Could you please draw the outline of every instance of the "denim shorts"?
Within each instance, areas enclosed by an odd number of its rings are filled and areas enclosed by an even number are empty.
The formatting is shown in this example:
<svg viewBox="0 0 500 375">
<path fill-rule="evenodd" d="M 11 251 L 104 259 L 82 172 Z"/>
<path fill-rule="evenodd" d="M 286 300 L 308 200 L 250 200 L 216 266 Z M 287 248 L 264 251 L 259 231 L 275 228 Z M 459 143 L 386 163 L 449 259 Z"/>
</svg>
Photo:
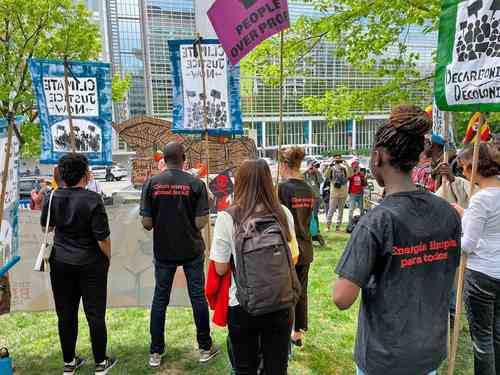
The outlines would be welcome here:
<svg viewBox="0 0 500 375">
<path fill-rule="evenodd" d="M 357 367 L 356 368 L 356 375 L 367 375 L 362 370 Z M 437 375 L 437 370 L 431 372 L 427 375 Z"/>
</svg>

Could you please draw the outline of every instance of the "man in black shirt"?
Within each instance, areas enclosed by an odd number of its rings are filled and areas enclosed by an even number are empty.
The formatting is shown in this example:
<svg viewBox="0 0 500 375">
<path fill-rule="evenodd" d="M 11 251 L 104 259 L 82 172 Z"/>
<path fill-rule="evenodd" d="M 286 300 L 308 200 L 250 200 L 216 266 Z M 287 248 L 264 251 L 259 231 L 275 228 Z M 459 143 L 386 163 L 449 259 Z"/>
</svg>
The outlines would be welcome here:
<svg viewBox="0 0 500 375">
<path fill-rule="evenodd" d="M 360 220 L 336 269 L 339 279 L 336 283 L 333 298 L 339 309 L 347 309 L 354 303 L 361 288 L 362 294 L 355 351 L 355 360 L 358 367 L 358 375 L 421 375 L 434 374 L 446 356 L 447 346 L 448 314 L 452 284 L 460 256 L 461 223 L 458 216 L 447 202 L 427 192 L 419 192 L 411 181 L 410 173 L 424 147 L 424 135 L 431 125 L 424 112 L 416 107 L 401 106 L 394 110 L 388 124 L 379 129 L 376 135 L 371 169 L 381 187 L 385 187 L 386 197 L 381 204 Z"/>
<path fill-rule="evenodd" d="M 166 309 L 169 303 L 173 280 L 178 266 L 183 266 L 187 281 L 197 332 L 197 336 L 200 352 L 200 362 L 207 362 L 219 353 L 219 348 L 214 346 L 210 336 L 209 311 L 204 292 L 205 277 L 204 272 L 204 253 L 205 247 L 201 232 L 209 220 L 208 194 L 203 182 L 182 170 L 185 158 L 183 145 L 172 141 L 164 148 L 164 156 L 167 168 L 164 172 L 149 179 L 143 187 L 140 213 L 145 230 L 154 230 L 154 259 L 156 286 L 151 311 L 150 329 L 152 338 L 149 363 L 151 367 L 159 367 L 165 351 L 165 341 L 164 334 Z"/>
</svg>

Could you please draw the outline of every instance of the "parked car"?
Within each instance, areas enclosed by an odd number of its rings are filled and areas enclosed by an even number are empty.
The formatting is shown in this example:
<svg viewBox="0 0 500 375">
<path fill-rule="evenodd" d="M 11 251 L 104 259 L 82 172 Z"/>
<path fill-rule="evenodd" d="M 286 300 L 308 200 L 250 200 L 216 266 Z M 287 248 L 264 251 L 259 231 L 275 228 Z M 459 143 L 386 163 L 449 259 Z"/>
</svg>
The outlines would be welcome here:
<svg viewBox="0 0 500 375">
<path fill-rule="evenodd" d="M 90 171 L 93 173 L 95 180 L 115 181 L 119 181 L 124 178 L 128 177 L 128 170 L 124 168 L 117 164 L 112 166 L 94 166 L 90 167 Z"/>
</svg>

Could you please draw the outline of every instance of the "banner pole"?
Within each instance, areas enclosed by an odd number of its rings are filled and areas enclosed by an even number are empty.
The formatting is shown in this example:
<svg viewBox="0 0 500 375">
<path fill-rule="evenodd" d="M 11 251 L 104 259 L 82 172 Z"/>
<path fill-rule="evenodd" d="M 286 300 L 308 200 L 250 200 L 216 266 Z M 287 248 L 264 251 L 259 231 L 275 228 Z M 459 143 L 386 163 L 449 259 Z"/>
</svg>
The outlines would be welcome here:
<svg viewBox="0 0 500 375">
<path fill-rule="evenodd" d="M 444 138 L 445 144 L 444 149 L 443 162 L 447 164 L 449 163 L 450 154 L 449 153 L 449 147 L 450 143 L 449 134 L 450 125 L 449 121 L 450 117 L 450 113 L 448 112 L 444 112 Z M 450 183 L 449 179 L 446 177 L 441 180 L 443 187 L 443 192 L 445 197 L 448 197 L 450 188 Z"/>
<path fill-rule="evenodd" d="M 15 122 L 15 116 L 9 112 L 7 120 L 7 128 L 8 126 L 7 134 L 7 138 L 6 151 L 4 163 L 3 167 L 1 184 L 0 203 L 0 228 L 3 219 L 3 215 L 5 202 L 5 198 L 7 187 L 10 160 L 14 130 Z"/>
<path fill-rule="evenodd" d="M 206 178 L 207 192 L 209 189 L 210 161 L 209 138 L 209 123 L 208 114 L 207 99 L 206 76 L 203 55 L 202 40 L 203 40 L 200 34 L 198 34 L 197 46 L 198 50 L 198 55 L 201 73 L 203 89 L 203 112 L 205 136 L 206 161 L 207 165 L 207 174 Z M 207 236 L 208 248 L 210 248 L 211 242 L 211 228 L 210 217 L 209 222 L 207 226 Z"/>
<path fill-rule="evenodd" d="M 458 346 L 458 341 L 460 330 L 460 322 L 462 311 L 463 294 L 464 284 L 464 275 L 467 263 L 467 254 L 462 251 L 458 273 L 458 280 L 456 300 L 456 307 L 455 324 L 452 333 L 452 340 L 448 366 L 448 375 L 453 375 L 456 363 L 456 358 Z M 469 197 L 472 197 L 475 189 L 475 182 L 477 174 L 479 155 L 479 150 L 481 142 L 480 131 L 485 122 L 485 117 L 483 113 L 481 113 L 478 129 L 476 133 L 475 140 L 473 157 L 472 172 L 470 184 Z"/>
<path fill-rule="evenodd" d="M 68 115 L 68 119 L 70 131 L 70 148 L 71 152 L 76 153 L 76 147 L 75 130 L 74 130 L 72 114 L 70 105 L 69 92 L 69 82 L 68 71 L 69 63 L 66 57 L 64 59 L 64 75 L 65 97 L 65 101 Z"/>
<path fill-rule="evenodd" d="M 276 182 L 276 189 L 279 183 L 280 177 L 279 163 L 280 153 L 283 143 L 283 122 L 284 90 L 284 34 L 282 30 L 280 33 L 280 85 L 279 108 L 279 118 L 278 139 L 278 143 L 277 156 L 278 162 Z"/>
<path fill-rule="evenodd" d="M 7 140 L 5 153 L 5 158 L 3 167 L 1 184 L 0 201 L 0 230 L 3 219 L 3 215 L 5 206 L 5 198 L 7 189 L 7 185 L 9 173 L 9 168 L 11 153 L 14 130 L 15 124 L 15 117 L 11 111 L 7 118 Z M 0 266 L 6 261 L 5 256 L 2 250 L 0 261 Z"/>
</svg>

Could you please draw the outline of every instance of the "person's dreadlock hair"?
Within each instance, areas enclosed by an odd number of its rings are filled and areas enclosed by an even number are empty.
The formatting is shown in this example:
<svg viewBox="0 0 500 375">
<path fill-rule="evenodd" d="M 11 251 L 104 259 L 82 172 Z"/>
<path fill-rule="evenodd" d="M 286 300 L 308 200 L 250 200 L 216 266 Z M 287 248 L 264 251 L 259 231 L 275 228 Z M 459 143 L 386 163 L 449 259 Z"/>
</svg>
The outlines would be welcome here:
<svg viewBox="0 0 500 375">
<path fill-rule="evenodd" d="M 384 148 L 390 156 L 390 164 L 404 172 L 409 172 L 415 167 L 424 148 L 424 137 L 431 127 L 432 123 L 426 112 L 415 106 L 405 105 L 401 105 L 392 110 L 388 123 L 380 128 L 377 132 L 375 136 L 374 148 Z"/>
</svg>

